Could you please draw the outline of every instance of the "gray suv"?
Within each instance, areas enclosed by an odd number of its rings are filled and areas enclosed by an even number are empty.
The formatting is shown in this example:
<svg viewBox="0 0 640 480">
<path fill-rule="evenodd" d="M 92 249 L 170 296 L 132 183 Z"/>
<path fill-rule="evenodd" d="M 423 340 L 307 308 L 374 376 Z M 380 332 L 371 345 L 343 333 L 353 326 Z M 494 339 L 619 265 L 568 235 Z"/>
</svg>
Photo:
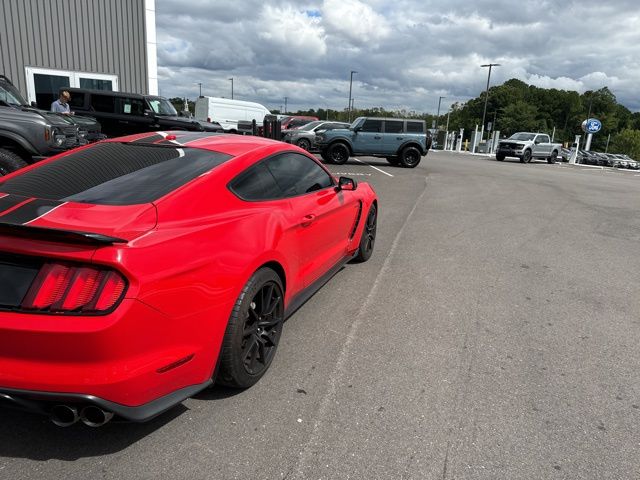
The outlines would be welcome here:
<svg viewBox="0 0 640 480">
<path fill-rule="evenodd" d="M 317 145 L 324 160 L 329 163 L 344 164 L 352 155 L 362 155 L 386 158 L 390 164 L 414 169 L 420 162 L 422 157 L 427 154 L 431 144 L 431 136 L 423 120 L 367 117 L 358 117 L 348 129 L 335 129 L 321 133 L 316 136 Z"/>
<path fill-rule="evenodd" d="M 43 158 L 88 142 L 83 136 L 87 132 L 82 130 L 80 119 L 66 118 L 62 115 L 35 109 L 29 106 L 19 92 L 6 77 L 0 74 L 0 176 L 5 175 L 36 161 Z M 87 123 L 92 121 L 86 118 Z"/>
</svg>

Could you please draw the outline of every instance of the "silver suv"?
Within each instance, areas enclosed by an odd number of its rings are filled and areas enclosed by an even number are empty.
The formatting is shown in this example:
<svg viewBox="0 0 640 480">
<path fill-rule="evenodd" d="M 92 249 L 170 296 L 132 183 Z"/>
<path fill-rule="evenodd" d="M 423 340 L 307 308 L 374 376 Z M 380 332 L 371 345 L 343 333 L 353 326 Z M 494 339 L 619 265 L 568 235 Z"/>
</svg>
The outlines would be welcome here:
<svg viewBox="0 0 640 480">
<path fill-rule="evenodd" d="M 362 155 L 386 158 L 390 164 L 414 169 L 420 162 L 422 157 L 426 155 L 431 145 L 431 136 L 423 120 L 367 117 L 359 117 L 352 123 L 348 129 L 336 129 L 324 132 L 316 136 L 317 145 L 324 160 L 329 163 L 344 164 L 352 155 Z"/>
</svg>

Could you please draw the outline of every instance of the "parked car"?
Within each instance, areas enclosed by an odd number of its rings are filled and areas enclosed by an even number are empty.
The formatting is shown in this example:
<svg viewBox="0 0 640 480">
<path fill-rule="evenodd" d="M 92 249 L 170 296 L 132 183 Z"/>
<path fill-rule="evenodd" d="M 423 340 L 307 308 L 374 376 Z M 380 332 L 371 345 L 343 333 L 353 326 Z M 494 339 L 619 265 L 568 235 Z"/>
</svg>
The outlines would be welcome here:
<svg viewBox="0 0 640 480">
<path fill-rule="evenodd" d="M 44 158 L 81 145 L 100 138 L 100 126 L 93 117 L 68 116 L 41 110 L 29 105 L 12 83 L 7 77 L 0 75 L 0 177 Z"/>
<path fill-rule="evenodd" d="M 317 121 L 320 119 L 315 116 L 297 116 L 289 116 L 285 118 L 281 122 L 281 131 L 288 130 L 300 127 L 309 123 L 313 121 Z"/>
<path fill-rule="evenodd" d="M 214 122 L 221 125 L 225 132 L 232 133 L 238 133 L 243 128 L 239 126 L 239 122 L 251 122 L 255 120 L 257 128 L 262 128 L 264 116 L 270 115 L 269 109 L 258 103 L 231 99 L 216 97 L 209 97 L 205 96 L 197 99 L 195 107 L 195 116 L 199 121 L 208 122 Z"/>
<path fill-rule="evenodd" d="M 53 158 L 0 179 L 0 397 L 3 406 L 10 405 L 49 415 L 55 424 L 66 427 L 80 420 L 91 426 L 102 426 L 114 416 L 131 421 L 146 421 L 215 382 L 238 388 L 249 388 L 263 376 L 275 356 L 285 319 L 294 313 L 308 298 L 349 261 L 364 262 L 372 255 L 376 237 L 378 198 L 370 185 L 345 177 L 335 178 L 315 157 L 288 143 L 256 137 L 180 131 L 148 133 L 100 142 Z"/>
<path fill-rule="evenodd" d="M 549 135 L 541 133 L 525 132 L 517 132 L 507 139 L 499 141 L 496 153 L 496 159 L 501 162 L 507 157 L 518 157 L 521 163 L 528 163 L 533 159 L 544 159 L 549 163 L 555 163 L 560 155 L 562 145 L 558 143 L 552 143 L 550 139 Z"/>
<path fill-rule="evenodd" d="M 76 88 L 63 88 L 69 91 L 72 97 L 70 103 L 71 110 L 77 113 L 85 113 L 97 118 L 102 126 L 102 133 L 110 137 L 146 132 L 173 130 L 181 130 L 207 132 L 223 132 L 222 128 L 219 124 L 203 122 L 180 116 L 173 106 L 166 98 L 159 96 L 100 90 L 92 90 Z"/>
<path fill-rule="evenodd" d="M 386 158 L 390 164 L 414 169 L 428 152 L 431 146 L 431 137 L 423 120 L 367 117 L 358 117 L 348 129 L 336 129 L 317 134 L 317 145 L 324 160 L 329 163 L 345 164 L 351 155 L 363 155 Z"/>
<path fill-rule="evenodd" d="M 283 141 L 296 145 L 308 151 L 315 148 L 316 138 L 316 134 L 338 128 L 348 128 L 349 124 L 344 122 L 322 121 L 314 121 L 300 127 L 282 132 L 283 136 Z"/>
</svg>

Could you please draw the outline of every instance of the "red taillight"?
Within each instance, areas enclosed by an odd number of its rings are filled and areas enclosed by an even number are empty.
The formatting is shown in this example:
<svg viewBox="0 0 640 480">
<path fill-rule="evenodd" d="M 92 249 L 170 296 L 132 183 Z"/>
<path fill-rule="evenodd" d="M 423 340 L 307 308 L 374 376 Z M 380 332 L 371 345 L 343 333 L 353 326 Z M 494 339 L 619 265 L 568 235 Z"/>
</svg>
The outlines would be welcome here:
<svg viewBox="0 0 640 480">
<path fill-rule="evenodd" d="M 115 271 L 96 267 L 76 266 L 53 263 L 48 263 L 43 266 L 31 286 L 21 306 L 23 309 L 45 311 L 55 313 L 100 313 L 110 310 L 120 299 L 126 287 L 126 283 L 123 277 Z"/>
</svg>

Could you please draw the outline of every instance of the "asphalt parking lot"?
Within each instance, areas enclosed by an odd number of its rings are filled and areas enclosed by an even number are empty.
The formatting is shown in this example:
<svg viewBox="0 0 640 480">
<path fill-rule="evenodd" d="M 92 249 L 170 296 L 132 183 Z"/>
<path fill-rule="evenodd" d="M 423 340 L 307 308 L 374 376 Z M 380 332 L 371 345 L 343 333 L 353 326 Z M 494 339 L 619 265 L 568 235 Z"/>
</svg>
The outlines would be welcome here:
<svg viewBox="0 0 640 480">
<path fill-rule="evenodd" d="M 163 478 L 194 479 L 334 479 L 428 479 L 637 478 L 640 471 L 640 256 L 640 178 L 637 173 L 536 163 L 500 162 L 477 156 L 433 151 L 415 170 L 390 167 L 385 160 L 362 158 L 329 169 L 338 174 L 373 183 L 381 199 L 376 251 L 369 262 L 344 268 L 287 322 L 276 359 L 266 376 L 253 388 L 240 392 L 216 387 L 146 424 L 110 424 L 94 430 L 79 424 L 60 430 L 41 417 L 0 410 L 0 478 L 131 479 Z"/>
</svg>

